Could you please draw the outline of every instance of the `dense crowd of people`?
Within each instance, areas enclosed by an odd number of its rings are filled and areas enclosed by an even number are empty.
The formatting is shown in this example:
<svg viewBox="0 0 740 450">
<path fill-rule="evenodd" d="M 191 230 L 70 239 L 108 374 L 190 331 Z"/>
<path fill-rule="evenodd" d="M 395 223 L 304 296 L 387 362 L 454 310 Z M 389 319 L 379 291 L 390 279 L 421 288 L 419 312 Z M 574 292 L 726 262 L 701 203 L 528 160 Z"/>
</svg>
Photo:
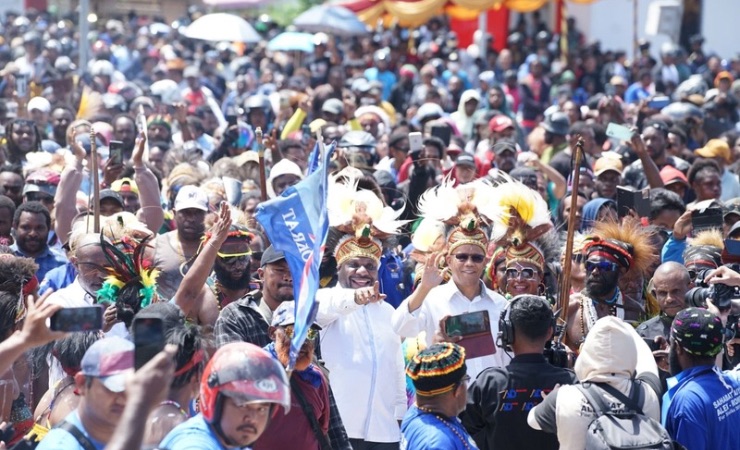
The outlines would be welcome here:
<svg viewBox="0 0 740 450">
<path fill-rule="evenodd" d="M 316 32 L 309 52 L 268 50 L 267 43 L 284 30 L 266 15 L 252 20 L 263 40 L 257 44 L 195 41 L 184 36 L 185 27 L 205 12 L 193 7 L 173 25 L 134 13 L 91 23 L 88 66 L 80 68 L 76 18 L 35 11 L 5 14 L 0 26 L 0 303 L 0 448 L 75 449 L 303 449 L 408 450 L 431 449 L 550 449 L 645 448 L 728 449 L 740 447 L 740 336 L 736 338 L 740 295 L 740 56 L 715 55 L 696 34 L 687 48 L 669 43 L 657 50 L 641 40 L 637 56 L 588 41 L 571 17 L 562 40 L 536 14 L 522 15 L 499 52 L 490 37 L 477 32 L 475 44 L 463 48 L 442 16 L 417 29 L 381 28 L 351 37 Z M 328 231 L 312 323 L 299 321 L 293 291 L 300 278 L 291 271 L 284 252 L 272 245 L 257 212 L 267 201 L 290 195 L 313 172 L 318 151 L 332 151 L 327 191 Z M 64 311 L 98 305 L 103 327 L 73 332 L 51 331 L 48 320 Z M 137 339 L 137 324 L 160 324 L 161 345 L 142 360 L 147 341 Z M 291 339 L 308 325 L 305 343 L 291 362 Z"/>
</svg>

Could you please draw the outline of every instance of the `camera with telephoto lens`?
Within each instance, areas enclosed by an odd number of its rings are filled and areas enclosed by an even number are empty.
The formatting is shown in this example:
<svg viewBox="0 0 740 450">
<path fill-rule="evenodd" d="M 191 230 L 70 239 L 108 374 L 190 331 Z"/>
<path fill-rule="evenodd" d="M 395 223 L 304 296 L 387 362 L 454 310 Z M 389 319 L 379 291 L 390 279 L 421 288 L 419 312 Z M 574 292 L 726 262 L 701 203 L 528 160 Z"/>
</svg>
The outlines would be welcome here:
<svg viewBox="0 0 740 450">
<path fill-rule="evenodd" d="M 569 368 L 569 360 L 568 353 L 565 347 L 561 342 L 559 338 L 562 332 L 563 328 L 560 324 L 556 326 L 555 334 L 552 339 L 545 344 L 545 348 L 543 354 L 550 364 L 557 367 L 565 368 Z"/>
<path fill-rule="evenodd" d="M 689 290 L 685 295 L 686 302 L 690 306 L 702 308 L 706 308 L 706 300 L 711 299 L 716 307 L 722 312 L 730 310 L 732 300 L 740 298 L 740 292 L 738 288 L 719 283 L 708 285 L 705 280 L 708 274 L 715 269 L 704 269 L 698 273 L 694 283 L 696 287 Z"/>
</svg>

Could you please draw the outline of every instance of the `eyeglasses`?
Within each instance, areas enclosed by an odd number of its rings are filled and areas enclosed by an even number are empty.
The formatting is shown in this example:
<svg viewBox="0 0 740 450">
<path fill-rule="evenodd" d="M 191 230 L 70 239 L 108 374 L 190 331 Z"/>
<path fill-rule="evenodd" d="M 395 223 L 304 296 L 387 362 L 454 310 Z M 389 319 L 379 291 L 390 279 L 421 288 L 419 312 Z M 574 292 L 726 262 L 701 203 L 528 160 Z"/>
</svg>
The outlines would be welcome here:
<svg viewBox="0 0 740 450">
<path fill-rule="evenodd" d="M 585 268 L 587 272 L 590 272 L 597 268 L 601 272 L 612 272 L 618 270 L 618 264 L 610 261 L 600 261 L 596 262 L 587 260 L 585 263 Z"/>
<path fill-rule="evenodd" d="M 525 268 L 518 270 L 515 268 L 506 268 L 506 278 L 511 280 L 516 279 L 520 277 L 525 280 L 533 279 L 535 274 L 535 270 L 531 268 Z"/>
<path fill-rule="evenodd" d="M 477 254 L 473 254 L 460 253 L 452 255 L 456 258 L 456 260 L 463 263 L 471 259 L 473 263 L 479 264 L 483 262 L 485 258 L 485 255 Z"/>
<path fill-rule="evenodd" d="M 572 255 L 572 260 L 573 262 L 578 264 L 582 263 L 584 259 L 584 255 L 579 253 L 580 254 L 576 254 Z"/>
<path fill-rule="evenodd" d="M 318 336 L 319 332 L 320 331 L 314 328 L 309 328 L 307 335 L 307 339 L 310 340 L 315 340 Z M 292 325 L 288 325 L 283 328 L 285 329 L 284 330 L 286 335 L 289 339 L 292 339 L 294 334 L 294 326 Z"/>
</svg>

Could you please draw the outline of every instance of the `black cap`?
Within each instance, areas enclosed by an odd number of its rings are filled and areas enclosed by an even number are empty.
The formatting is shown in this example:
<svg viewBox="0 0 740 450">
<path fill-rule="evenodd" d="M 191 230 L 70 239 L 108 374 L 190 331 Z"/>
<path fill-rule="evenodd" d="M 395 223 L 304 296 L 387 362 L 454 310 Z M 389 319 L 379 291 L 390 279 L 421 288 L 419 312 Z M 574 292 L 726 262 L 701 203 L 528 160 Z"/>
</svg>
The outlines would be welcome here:
<svg viewBox="0 0 740 450">
<path fill-rule="evenodd" d="M 492 149 L 495 155 L 499 155 L 506 151 L 510 151 L 516 155 L 516 147 L 513 142 L 506 140 L 501 140 L 495 143 Z"/>
<path fill-rule="evenodd" d="M 268 264 L 274 263 L 285 259 L 284 253 L 276 249 L 271 245 L 263 252 L 260 262 L 260 266 L 263 267 Z"/>
<path fill-rule="evenodd" d="M 111 189 L 104 189 L 100 191 L 100 203 L 104 200 L 109 199 L 116 201 L 123 209 L 124 203 L 122 198 L 119 193 L 116 192 Z"/>
<path fill-rule="evenodd" d="M 467 166 L 475 168 L 476 166 L 475 161 L 473 156 L 468 154 L 460 154 L 455 161 L 455 165 L 458 166 Z"/>
</svg>

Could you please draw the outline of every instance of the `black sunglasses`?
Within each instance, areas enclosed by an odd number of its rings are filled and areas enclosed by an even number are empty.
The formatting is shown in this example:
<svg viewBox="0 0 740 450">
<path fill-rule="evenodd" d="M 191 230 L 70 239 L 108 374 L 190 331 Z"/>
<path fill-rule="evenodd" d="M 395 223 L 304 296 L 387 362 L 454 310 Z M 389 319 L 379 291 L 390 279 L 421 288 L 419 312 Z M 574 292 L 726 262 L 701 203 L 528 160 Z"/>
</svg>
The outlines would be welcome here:
<svg viewBox="0 0 740 450">
<path fill-rule="evenodd" d="M 471 259 L 473 263 L 479 264 L 483 262 L 485 258 L 485 255 L 477 254 L 473 254 L 460 253 L 453 255 L 459 262 L 465 262 Z"/>
</svg>

